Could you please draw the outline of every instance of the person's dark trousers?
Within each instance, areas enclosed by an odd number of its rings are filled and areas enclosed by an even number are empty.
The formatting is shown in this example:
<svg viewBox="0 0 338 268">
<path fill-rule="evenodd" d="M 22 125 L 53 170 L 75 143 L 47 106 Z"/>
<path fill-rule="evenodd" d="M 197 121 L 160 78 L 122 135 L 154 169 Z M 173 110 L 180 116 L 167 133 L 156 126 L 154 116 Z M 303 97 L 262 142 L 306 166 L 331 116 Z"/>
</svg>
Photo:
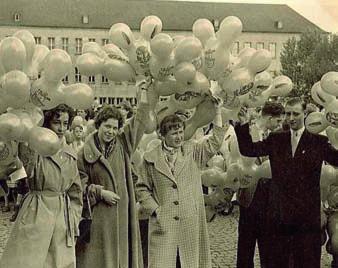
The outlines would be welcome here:
<svg viewBox="0 0 338 268">
<path fill-rule="evenodd" d="M 144 220 L 139 220 L 140 233 L 141 237 L 141 241 L 142 251 L 143 257 L 144 267 L 147 267 L 148 265 L 148 221 L 149 223 L 148 219 Z"/>
<path fill-rule="evenodd" d="M 268 267 L 275 268 L 304 268 L 302 267 L 311 268 L 320 268 L 321 250 L 321 234 L 320 230 L 316 231 L 303 227 L 292 225 L 278 224 L 271 238 L 273 242 L 271 245 Z"/>
<path fill-rule="evenodd" d="M 176 268 L 181 268 L 180 258 L 179 254 L 179 250 L 177 249 L 176 265 Z"/>
<path fill-rule="evenodd" d="M 253 199 L 249 207 L 247 208 L 240 206 L 240 215 L 238 229 L 237 261 L 237 268 L 254 268 L 254 260 L 256 241 L 258 245 L 261 265 L 262 268 L 268 267 L 267 264 L 269 252 L 269 245 L 273 242 L 268 234 L 266 217 L 268 202 L 269 187 L 270 183 L 267 181 L 261 181 L 257 186 Z"/>
</svg>

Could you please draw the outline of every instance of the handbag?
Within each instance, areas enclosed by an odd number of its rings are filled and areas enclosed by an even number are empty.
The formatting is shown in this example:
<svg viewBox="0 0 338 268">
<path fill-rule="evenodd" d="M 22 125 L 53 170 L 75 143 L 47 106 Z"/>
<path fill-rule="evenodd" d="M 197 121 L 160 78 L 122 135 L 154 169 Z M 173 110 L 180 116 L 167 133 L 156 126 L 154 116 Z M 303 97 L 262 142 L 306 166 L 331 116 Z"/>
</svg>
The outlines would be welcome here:
<svg viewBox="0 0 338 268">
<path fill-rule="evenodd" d="M 77 240 L 77 241 L 85 243 L 89 243 L 90 241 L 90 235 L 92 220 L 92 212 L 90 203 L 88 195 L 88 193 L 87 192 L 85 196 L 89 215 L 85 215 L 80 221 L 79 226 L 79 236 Z"/>
</svg>

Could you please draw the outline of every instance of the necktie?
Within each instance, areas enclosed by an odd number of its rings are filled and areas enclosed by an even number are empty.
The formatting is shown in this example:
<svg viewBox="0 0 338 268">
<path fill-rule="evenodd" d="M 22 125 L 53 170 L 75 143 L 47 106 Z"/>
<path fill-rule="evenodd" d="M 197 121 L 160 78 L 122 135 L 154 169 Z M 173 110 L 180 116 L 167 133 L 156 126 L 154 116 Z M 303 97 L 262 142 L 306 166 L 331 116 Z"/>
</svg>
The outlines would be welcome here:
<svg viewBox="0 0 338 268">
<path fill-rule="evenodd" d="M 295 131 L 293 132 L 292 133 L 291 143 L 292 147 L 292 156 L 294 157 L 295 152 L 297 147 L 298 139 L 298 133 L 299 132 Z"/>
</svg>

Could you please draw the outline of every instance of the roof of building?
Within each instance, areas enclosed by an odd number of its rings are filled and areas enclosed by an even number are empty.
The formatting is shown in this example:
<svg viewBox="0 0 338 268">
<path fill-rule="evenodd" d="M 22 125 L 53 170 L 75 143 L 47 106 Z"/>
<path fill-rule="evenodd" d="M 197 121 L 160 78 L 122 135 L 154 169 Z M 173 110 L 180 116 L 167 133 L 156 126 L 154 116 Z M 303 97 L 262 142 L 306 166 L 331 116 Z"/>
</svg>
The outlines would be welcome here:
<svg viewBox="0 0 338 268">
<path fill-rule="evenodd" d="M 323 31 L 317 26 L 286 5 L 263 4 L 224 3 L 190 2 L 175 1 L 111 0 L 28 0 L 1 0 L 0 7 L 0 25 L 7 26 L 28 26 L 45 27 L 88 28 L 109 29 L 112 24 L 119 22 L 123 22 L 129 25 L 134 30 L 139 29 L 140 23 L 145 16 L 152 15 L 156 15 L 161 18 L 163 25 L 163 29 L 169 31 L 191 31 L 194 21 L 200 18 L 207 18 L 210 20 L 217 20 L 221 22 L 223 18 L 231 15 L 239 17 L 243 24 L 243 32 L 261 32 L 302 33 L 309 29 Z M 14 13 L 19 13 L 21 16 L 19 23 L 14 21 Z M 89 20 L 89 24 L 82 23 L 82 16 L 88 15 Z M 282 22 L 282 28 L 276 28 L 276 21 Z"/>
</svg>

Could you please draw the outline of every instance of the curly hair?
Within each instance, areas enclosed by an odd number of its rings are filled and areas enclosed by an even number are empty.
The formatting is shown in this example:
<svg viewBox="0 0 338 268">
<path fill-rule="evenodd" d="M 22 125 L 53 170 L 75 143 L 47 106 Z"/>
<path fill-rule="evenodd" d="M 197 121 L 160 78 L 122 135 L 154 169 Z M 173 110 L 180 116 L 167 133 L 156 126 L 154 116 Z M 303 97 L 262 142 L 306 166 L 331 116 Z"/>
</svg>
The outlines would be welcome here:
<svg viewBox="0 0 338 268">
<path fill-rule="evenodd" d="M 114 119 L 118 121 L 118 126 L 120 129 L 123 125 L 123 117 L 119 109 L 116 107 L 110 105 L 106 105 L 102 107 L 96 116 L 94 120 L 95 124 L 95 128 L 98 129 L 102 123 L 103 122 L 107 121 L 109 119 Z"/>
<path fill-rule="evenodd" d="M 270 115 L 271 116 L 281 116 L 285 112 L 284 108 L 280 103 L 274 102 L 266 102 L 262 109 L 261 114 L 262 112 L 262 116 Z"/>
<path fill-rule="evenodd" d="M 69 119 L 67 129 L 69 129 L 70 123 L 71 122 L 72 122 L 74 115 L 75 114 L 73 109 L 65 104 L 61 104 L 56 107 L 52 109 L 44 111 L 44 118 L 43 127 L 48 128 L 50 128 L 50 123 L 55 117 L 58 118 L 61 116 L 61 113 L 67 113 L 69 117 Z"/>
<path fill-rule="evenodd" d="M 159 128 L 159 133 L 163 136 L 165 136 L 169 131 L 173 129 L 177 129 L 181 127 L 185 128 L 185 124 L 183 120 L 177 115 L 176 114 L 172 114 L 165 117 L 163 119 L 160 123 Z"/>
</svg>

